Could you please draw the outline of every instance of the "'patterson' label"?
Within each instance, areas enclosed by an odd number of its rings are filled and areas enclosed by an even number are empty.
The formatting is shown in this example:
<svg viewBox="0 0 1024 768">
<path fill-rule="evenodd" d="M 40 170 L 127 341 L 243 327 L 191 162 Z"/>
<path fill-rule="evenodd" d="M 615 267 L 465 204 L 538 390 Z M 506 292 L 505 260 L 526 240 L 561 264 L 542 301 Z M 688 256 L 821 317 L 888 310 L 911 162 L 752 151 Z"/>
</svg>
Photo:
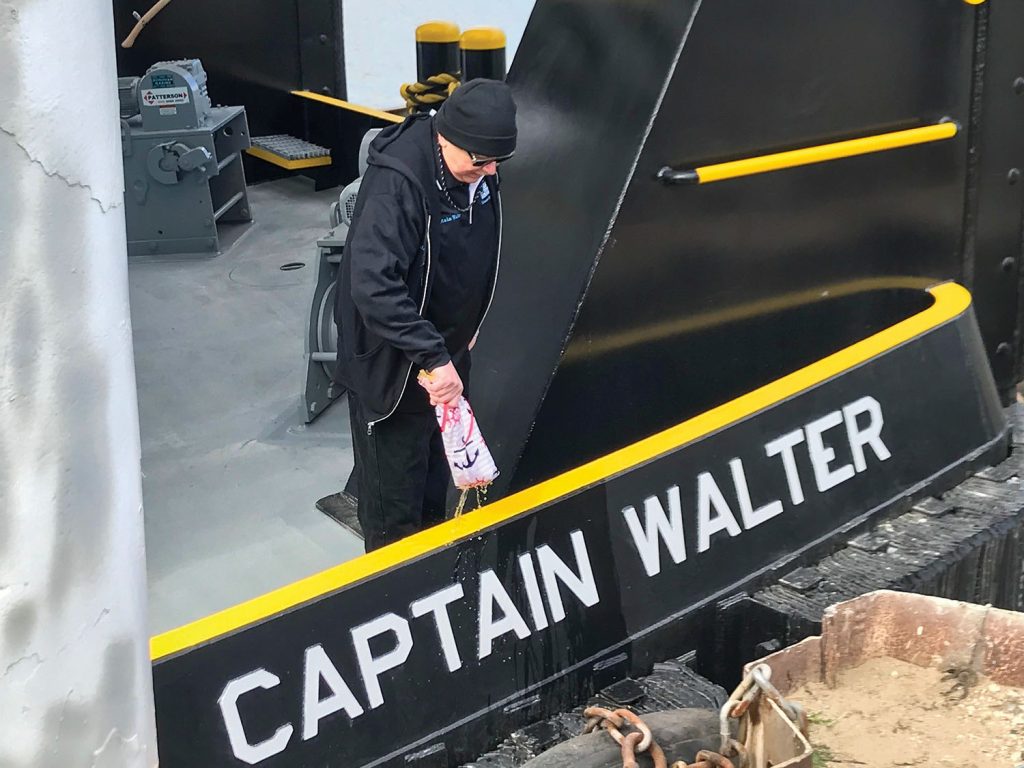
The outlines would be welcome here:
<svg viewBox="0 0 1024 768">
<path fill-rule="evenodd" d="M 188 104 L 190 101 L 189 89 L 184 87 L 178 88 L 162 88 L 146 89 L 142 91 L 142 100 L 144 104 L 151 106 L 164 106 L 184 104 Z"/>
</svg>

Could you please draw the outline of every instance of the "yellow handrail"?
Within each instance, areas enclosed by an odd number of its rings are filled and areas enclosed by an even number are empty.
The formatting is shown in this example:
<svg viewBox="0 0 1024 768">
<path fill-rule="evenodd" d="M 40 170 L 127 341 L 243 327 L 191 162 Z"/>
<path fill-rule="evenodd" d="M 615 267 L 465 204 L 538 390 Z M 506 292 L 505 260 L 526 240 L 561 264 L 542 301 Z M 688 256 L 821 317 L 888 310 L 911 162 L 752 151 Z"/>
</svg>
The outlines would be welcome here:
<svg viewBox="0 0 1024 768">
<path fill-rule="evenodd" d="M 675 170 L 664 166 L 658 173 L 658 178 L 668 183 L 691 183 L 702 184 L 811 164 L 953 138 L 959 131 L 959 125 L 951 120 L 933 125 L 881 134 L 726 162 L 717 164 L 697 167 L 691 170 Z"/>
</svg>

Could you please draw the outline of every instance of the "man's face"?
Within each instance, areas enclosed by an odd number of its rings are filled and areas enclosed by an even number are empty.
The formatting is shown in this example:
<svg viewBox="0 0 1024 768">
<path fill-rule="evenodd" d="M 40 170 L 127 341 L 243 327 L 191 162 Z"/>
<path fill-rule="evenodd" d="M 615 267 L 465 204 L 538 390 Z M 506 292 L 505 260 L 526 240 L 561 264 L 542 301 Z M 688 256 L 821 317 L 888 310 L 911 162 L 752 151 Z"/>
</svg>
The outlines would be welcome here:
<svg viewBox="0 0 1024 768">
<path fill-rule="evenodd" d="M 438 134 L 438 140 L 441 147 L 445 162 L 450 172 L 458 181 L 468 184 L 479 180 L 488 175 L 494 175 L 497 171 L 497 162 L 493 160 L 482 165 L 475 165 L 474 162 L 480 162 L 483 158 L 473 156 L 467 151 L 454 145 L 442 136 Z"/>
</svg>

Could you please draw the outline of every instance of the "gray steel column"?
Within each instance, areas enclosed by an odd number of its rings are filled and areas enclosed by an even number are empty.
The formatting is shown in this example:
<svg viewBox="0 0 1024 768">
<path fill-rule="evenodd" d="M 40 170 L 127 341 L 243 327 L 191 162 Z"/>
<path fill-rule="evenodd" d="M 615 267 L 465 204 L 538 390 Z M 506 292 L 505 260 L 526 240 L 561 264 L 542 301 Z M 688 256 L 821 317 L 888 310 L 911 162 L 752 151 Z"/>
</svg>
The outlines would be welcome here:
<svg viewBox="0 0 1024 768">
<path fill-rule="evenodd" d="M 146 589 L 138 421 L 129 312 L 113 23 L 109 0 L 0 0 L 0 765 L 10 768 L 132 768 L 157 765 L 146 617 Z"/>
</svg>

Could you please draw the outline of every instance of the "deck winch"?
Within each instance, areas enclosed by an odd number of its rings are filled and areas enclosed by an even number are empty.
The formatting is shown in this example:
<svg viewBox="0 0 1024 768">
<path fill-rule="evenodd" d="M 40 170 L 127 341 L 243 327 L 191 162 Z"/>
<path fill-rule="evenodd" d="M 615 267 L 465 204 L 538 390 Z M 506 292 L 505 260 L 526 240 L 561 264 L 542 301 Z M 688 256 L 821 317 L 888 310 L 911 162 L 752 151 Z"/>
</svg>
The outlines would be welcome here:
<svg viewBox="0 0 1024 768">
<path fill-rule="evenodd" d="M 245 107 L 214 107 L 208 93 L 206 72 L 198 59 L 156 63 L 140 78 L 119 78 L 119 87 L 129 255 L 218 252 L 219 248 L 218 222 L 251 222 L 241 151 L 250 146 Z"/>
</svg>

